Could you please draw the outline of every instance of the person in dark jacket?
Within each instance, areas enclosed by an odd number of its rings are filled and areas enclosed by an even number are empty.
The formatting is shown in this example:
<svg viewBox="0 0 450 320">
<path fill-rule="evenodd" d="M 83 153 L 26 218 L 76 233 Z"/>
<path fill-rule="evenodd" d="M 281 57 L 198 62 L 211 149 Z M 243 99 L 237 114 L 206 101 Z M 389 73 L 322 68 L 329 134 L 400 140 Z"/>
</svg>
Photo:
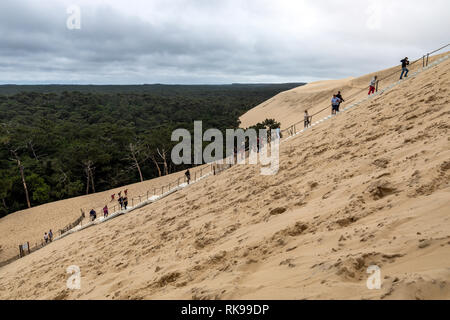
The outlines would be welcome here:
<svg viewBox="0 0 450 320">
<path fill-rule="evenodd" d="M 408 68 L 406 67 L 410 64 L 409 63 L 408 57 L 405 57 L 405 59 L 401 60 L 402 66 L 402 72 L 400 78 L 401 81 L 403 77 L 403 76 L 407 77 L 409 72 Z"/>
<path fill-rule="evenodd" d="M 190 184 L 191 176 L 189 169 L 185 172 L 185 174 L 188 185 Z"/>
<path fill-rule="evenodd" d="M 127 210 L 128 202 L 128 198 L 126 195 L 123 199 L 123 205 L 125 210 Z"/>
<path fill-rule="evenodd" d="M 345 101 L 342 96 L 340 91 L 337 92 L 339 93 L 335 96 L 340 99 L 340 101 L 338 105 L 337 112 L 339 112 L 340 104 L 344 102 L 345 102 Z"/>
<path fill-rule="evenodd" d="M 120 207 L 121 211 L 123 208 L 123 204 L 124 206 L 123 199 L 124 199 L 121 195 L 118 199 L 118 200 Z"/>
<path fill-rule="evenodd" d="M 96 211 L 93 209 L 91 209 L 90 213 L 91 221 L 97 220 L 96 219 Z"/>
<path fill-rule="evenodd" d="M 307 110 L 305 110 L 304 119 L 304 127 L 305 129 L 309 127 L 311 124 L 311 118 L 313 117 L 310 117 Z"/>
</svg>

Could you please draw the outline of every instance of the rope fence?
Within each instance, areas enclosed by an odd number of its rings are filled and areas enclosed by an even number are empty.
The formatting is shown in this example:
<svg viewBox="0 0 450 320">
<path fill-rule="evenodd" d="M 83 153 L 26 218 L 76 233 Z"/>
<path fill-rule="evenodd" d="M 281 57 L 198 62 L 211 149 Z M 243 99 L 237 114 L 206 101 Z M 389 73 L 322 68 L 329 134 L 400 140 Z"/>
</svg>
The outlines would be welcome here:
<svg viewBox="0 0 450 320">
<path fill-rule="evenodd" d="M 450 44 L 441 47 L 409 63 L 409 68 L 421 60 L 423 60 L 423 69 L 429 65 L 429 57 L 434 54 L 450 46 Z M 290 137 L 294 135 L 298 132 L 297 127 L 304 123 L 304 120 L 295 123 L 289 126 L 288 128 L 281 131 L 283 135 L 286 134 Z M 380 79 L 376 83 L 376 92 L 380 91 L 379 90 L 379 83 L 388 79 L 395 75 L 398 75 L 401 71 L 401 69 L 395 71 L 388 75 Z M 351 100 L 367 90 L 369 88 L 364 88 L 351 95 L 346 98 L 346 102 L 350 102 Z M 310 125 L 312 122 L 312 118 L 326 111 L 331 109 L 329 105 L 309 116 L 310 118 Z"/>
<path fill-rule="evenodd" d="M 119 202 L 112 207 L 108 207 L 108 217 L 117 215 L 135 209 L 141 205 L 150 203 L 156 201 L 181 189 L 197 182 L 211 175 L 216 175 L 232 167 L 232 164 L 223 164 L 224 160 L 212 163 L 207 166 L 203 165 L 199 170 L 189 170 L 191 179 L 188 184 L 187 176 L 179 177 L 171 182 L 158 187 L 154 187 L 143 194 L 129 198 L 127 206 L 121 206 Z M 65 228 L 64 233 L 74 228 L 80 224 L 82 219 L 77 221 Z M 97 214 L 97 218 L 91 223 L 98 221 L 100 217 L 98 215 L 102 215 L 103 211 L 103 207 L 97 210 L 94 206 L 94 209 Z"/>
<path fill-rule="evenodd" d="M 211 175 L 217 175 L 233 166 L 235 161 L 230 162 L 225 159 L 202 167 L 198 170 L 193 171 L 190 175 L 193 180 L 188 182 L 186 176 L 180 177 L 173 181 L 159 187 L 155 187 L 143 194 L 131 198 L 131 205 L 124 210 L 119 203 L 114 205 L 110 213 L 108 207 L 108 217 L 101 219 L 98 218 L 84 226 L 86 228 L 113 218 L 120 215 L 138 208 L 143 205 L 149 204 L 165 197 L 181 189 L 199 181 Z M 0 267 L 8 264 L 33 252 L 45 247 L 46 243 L 41 239 L 41 243 L 35 243 L 34 247 L 30 247 L 29 242 L 19 245 L 19 255 L 0 262 Z M 78 227 L 83 228 L 83 220 L 87 217 L 81 208 L 82 215 L 73 222 L 59 230 L 60 234 L 57 240 L 74 231 Z M 434 54 L 448 47 L 450 44 L 444 46 L 431 52 L 412 62 L 409 66 L 413 65 L 422 59 L 422 68 L 429 67 L 429 57 Z M 291 137 L 297 134 L 297 127 L 305 121 L 299 121 L 281 131 L 282 135 L 286 134 Z M 396 74 L 398 75 L 399 71 L 396 71 L 378 80 L 376 87 L 377 93 L 379 82 L 384 81 Z M 347 97 L 347 100 L 351 100 L 368 89 L 365 88 Z M 310 116 L 311 119 L 331 107 L 327 106 Z M 97 211 L 100 215 L 103 211 L 103 207 Z"/>
<path fill-rule="evenodd" d="M 167 194 L 177 190 L 188 185 L 187 176 L 182 176 L 184 177 L 179 177 L 171 182 L 162 185 L 148 190 L 143 194 L 131 197 L 128 200 L 127 210 L 132 209 L 144 202 L 153 201 L 157 200 Z M 206 176 L 212 172 L 211 166 L 209 167 L 204 167 L 199 170 L 195 170 L 192 173 L 190 169 L 191 179 L 190 184 L 194 183 L 198 181 Z M 118 203 L 112 207 L 112 211 L 108 209 L 108 214 L 111 215 L 117 214 L 126 209 Z M 97 211 L 95 207 L 94 209 L 96 212 L 102 214 L 103 212 L 103 207 Z"/>
<path fill-rule="evenodd" d="M 81 224 L 85 217 L 85 213 L 81 210 L 82 213 L 80 217 L 78 218 L 72 223 L 68 225 L 62 229 L 60 229 L 60 235 L 62 235 L 80 224 Z"/>
</svg>

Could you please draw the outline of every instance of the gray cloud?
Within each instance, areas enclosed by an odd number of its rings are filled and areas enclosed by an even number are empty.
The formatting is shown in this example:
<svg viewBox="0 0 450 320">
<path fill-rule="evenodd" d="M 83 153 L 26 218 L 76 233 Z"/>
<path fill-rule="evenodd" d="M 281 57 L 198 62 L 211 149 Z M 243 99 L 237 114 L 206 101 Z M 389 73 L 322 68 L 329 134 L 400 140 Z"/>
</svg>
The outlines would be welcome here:
<svg viewBox="0 0 450 320">
<path fill-rule="evenodd" d="M 341 1 L 277 0 L 222 1 L 204 0 L 150 0 L 107 1 L 99 0 L 46 0 L 38 1 L 17 0 L 0 3 L 0 83 L 95 83 L 99 84 L 152 83 L 208 83 L 308 81 L 355 76 L 397 64 L 404 55 L 414 58 L 432 49 L 448 42 L 447 35 L 450 25 L 448 15 L 450 4 L 445 0 L 435 0 L 431 3 L 415 0 Z M 66 29 L 67 9 L 72 3 L 81 7 L 81 30 Z"/>
</svg>

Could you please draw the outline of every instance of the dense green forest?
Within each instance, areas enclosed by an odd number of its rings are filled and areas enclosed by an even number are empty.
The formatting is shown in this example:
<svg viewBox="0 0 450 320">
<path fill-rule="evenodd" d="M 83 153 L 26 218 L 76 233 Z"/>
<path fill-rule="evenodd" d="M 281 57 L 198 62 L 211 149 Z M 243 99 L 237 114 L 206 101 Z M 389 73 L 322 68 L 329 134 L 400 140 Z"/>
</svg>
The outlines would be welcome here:
<svg viewBox="0 0 450 320">
<path fill-rule="evenodd" d="M 173 129 L 184 128 L 193 131 L 193 121 L 202 120 L 204 129 L 215 128 L 222 130 L 239 127 L 239 117 L 247 111 L 280 92 L 303 84 L 253 85 L 183 86 L 152 85 L 132 86 L 21 86 L 9 85 L 0 87 L 0 217 L 12 212 L 45 203 L 108 189 L 149 179 L 184 169 L 182 165 L 175 167 L 170 159 L 171 150 L 175 143 L 170 141 Z"/>
</svg>

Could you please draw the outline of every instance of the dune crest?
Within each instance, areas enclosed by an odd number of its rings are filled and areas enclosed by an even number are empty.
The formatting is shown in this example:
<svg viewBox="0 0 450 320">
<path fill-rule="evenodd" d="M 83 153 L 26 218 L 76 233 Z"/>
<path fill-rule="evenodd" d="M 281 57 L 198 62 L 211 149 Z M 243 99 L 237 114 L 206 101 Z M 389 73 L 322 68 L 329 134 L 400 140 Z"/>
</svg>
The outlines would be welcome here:
<svg viewBox="0 0 450 320">
<path fill-rule="evenodd" d="M 274 119 L 280 123 L 283 130 L 294 124 L 303 120 L 303 114 L 306 109 L 311 115 L 331 105 L 331 97 L 339 91 L 341 91 L 347 105 L 356 102 L 367 96 L 370 82 L 375 74 L 380 79 L 387 79 L 380 81 L 380 88 L 386 87 L 392 83 L 398 80 L 401 70 L 398 66 L 357 77 L 349 77 L 344 79 L 334 80 L 326 80 L 314 82 L 283 92 L 245 113 L 240 119 L 242 128 L 247 128 L 266 119 Z M 418 70 L 422 67 L 422 62 L 420 61 L 410 66 L 410 74 Z M 429 58 L 431 63 L 446 55 L 446 52 Z M 329 114 L 328 110 L 319 114 L 317 120 L 325 115 Z"/>
</svg>

